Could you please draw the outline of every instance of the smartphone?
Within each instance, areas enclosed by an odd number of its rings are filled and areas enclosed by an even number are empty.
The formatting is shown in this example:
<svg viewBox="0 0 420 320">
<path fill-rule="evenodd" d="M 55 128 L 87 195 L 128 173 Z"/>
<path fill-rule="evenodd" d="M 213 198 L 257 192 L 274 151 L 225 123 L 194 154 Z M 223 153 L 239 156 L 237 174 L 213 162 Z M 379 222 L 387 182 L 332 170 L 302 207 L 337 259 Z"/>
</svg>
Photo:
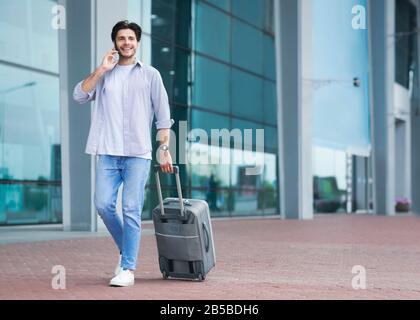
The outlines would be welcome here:
<svg viewBox="0 0 420 320">
<path fill-rule="evenodd" d="M 118 52 L 114 54 L 114 61 L 118 62 L 119 60 L 119 52 L 117 48 L 116 47 L 115 42 L 114 45 L 114 50 L 115 50 Z"/>
</svg>

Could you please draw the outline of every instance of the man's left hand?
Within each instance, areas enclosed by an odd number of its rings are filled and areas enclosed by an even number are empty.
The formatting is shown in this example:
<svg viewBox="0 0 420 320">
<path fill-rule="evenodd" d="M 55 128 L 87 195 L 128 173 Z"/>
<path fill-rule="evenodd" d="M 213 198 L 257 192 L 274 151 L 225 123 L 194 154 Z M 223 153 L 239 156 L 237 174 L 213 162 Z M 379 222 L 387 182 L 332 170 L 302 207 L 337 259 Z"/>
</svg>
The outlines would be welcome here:
<svg viewBox="0 0 420 320">
<path fill-rule="evenodd" d="M 160 165 L 162 171 L 166 173 L 173 173 L 172 158 L 170 153 L 168 150 L 164 151 L 165 150 L 159 150 L 158 153 L 158 162 Z"/>
</svg>

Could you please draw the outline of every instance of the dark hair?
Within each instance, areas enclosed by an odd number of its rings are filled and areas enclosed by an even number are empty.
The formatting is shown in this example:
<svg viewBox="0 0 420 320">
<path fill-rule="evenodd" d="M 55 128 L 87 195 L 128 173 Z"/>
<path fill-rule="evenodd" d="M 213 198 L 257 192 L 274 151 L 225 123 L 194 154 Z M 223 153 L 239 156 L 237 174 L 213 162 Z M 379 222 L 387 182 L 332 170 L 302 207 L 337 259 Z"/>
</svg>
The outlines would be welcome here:
<svg viewBox="0 0 420 320">
<path fill-rule="evenodd" d="M 112 42 L 116 43 L 115 42 L 118 31 L 124 29 L 131 29 L 135 34 L 138 42 L 139 40 L 140 42 L 142 31 L 141 27 L 137 24 L 133 22 L 129 22 L 128 20 L 124 20 L 117 23 L 116 23 L 112 30 L 111 36 Z"/>
</svg>

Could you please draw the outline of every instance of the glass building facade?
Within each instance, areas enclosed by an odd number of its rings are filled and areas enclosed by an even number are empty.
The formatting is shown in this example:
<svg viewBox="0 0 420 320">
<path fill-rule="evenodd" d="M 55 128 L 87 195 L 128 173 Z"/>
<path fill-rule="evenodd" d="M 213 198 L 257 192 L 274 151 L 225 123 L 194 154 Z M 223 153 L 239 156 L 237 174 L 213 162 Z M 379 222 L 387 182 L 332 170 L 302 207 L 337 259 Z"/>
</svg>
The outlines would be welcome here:
<svg viewBox="0 0 420 320">
<path fill-rule="evenodd" d="M 294 213 L 323 192 L 329 197 L 333 192 L 341 205 L 341 211 L 351 200 L 354 209 L 371 209 L 374 196 L 384 183 L 378 183 L 384 171 L 379 161 L 372 160 L 369 148 L 366 153 L 349 152 L 347 142 L 341 149 L 334 146 L 338 138 L 331 110 L 350 128 L 348 137 L 353 138 L 362 131 L 350 121 L 358 113 L 364 136 L 370 138 L 373 130 L 366 123 L 374 122 L 381 130 L 382 119 L 374 115 L 389 112 L 378 108 L 370 114 L 370 93 L 378 100 L 396 83 L 407 92 L 413 103 L 418 101 L 418 11 L 409 0 L 396 0 L 389 8 L 395 11 L 395 29 L 385 34 L 395 33 L 392 43 L 388 44 L 395 52 L 392 58 L 396 76 L 386 80 L 386 89 L 377 90 L 370 82 L 381 82 L 376 70 L 384 67 L 369 55 L 383 51 L 377 41 L 368 40 L 368 29 L 350 30 L 354 1 L 313 0 L 302 2 L 303 11 L 296 10 L 293 3 L 270 0 L 122 0 L 113 13 L 113 0 L 1 0 L 0 5 L 0 225 L 63 223 L 70 229 L 80 227 L 94 231 L 98 225 L 91 202 L 93 191 L 94 161 L 80 151 L 87 138 L 89 109 L 76 109 L 68 94 L 83 73 L 84 78 L 100 62 L 110 41 L 111 28 L 119 18 L 137 22 L 144 28 L 137 58 L 159 70 L 169 97 L 172 117 L 175 121 L 171 142 L 173 161 L 180 166 L 183 197 L 203 199 L 209 202 L 212 217 L 256 216 L 273 215 L 295 218 Z M 327 133 L 332 142 L 330 146 L 313 144 L 312 165 L 308 171 L 300 148 L 308 119 L 300 116 L 313 92 L 321 94 L 321 98 L 336 98 L 333 104 L 320 99 L 316 109 L 312 104 L 313 116 L 321 121 L 314 128 Z M 67 17 L 73 27 L 83 25 L 79 30 L 87 30 L 84 38 L 70 28 L 60 31 L 52 25 L 57 4 L 70 8 Z M 158 203 L 154 175 L 150 174 L 142 219 L 150 219 L 152 210 Z M 274 35 L 274 6 L 287 8 L 278 12 L 278 27 L 291 16 L 295 24 Z M 176 195 L 174 176 L 161 176 L 164 197 Z M 279 69 L 285 81 L 276 83 L 275 35 L 280 39 L 278 59 L 283 62 Z M 283 84 L 297 75 L 302 94 L 298 97 Z M 288 187 L 297 180 L 299 184 L 313 181 L 313 188 L 294 189 Z M 314 73 L 308 78 L 300 73 L 303 65 L 310 65 Z M 391 148 L 385 159 L 401 154 L 397 137 L 395 150 Z M 287 58 L 294 67 L 285 71 L 284 53 L 294 52 Z M 246 174 L 248 169 L 260 164 L 261 174 Z M 263 129 L 264 147 L 260 149 L 256 139 Z M 415 117 L 403 121 L 412 122 L 413 133 L 419 126 Z M 381 13 L 371 11 L 368 16 L 382 21 Z M 289 147 L 283 154 L 278 153 L 281 142 Z M 301 179 L 298 172 L 311 173 L 310 179 Z M 283 141 L 278 141 L 279 125 L 284 130 Z M 391 143 L 376 139 L 375 145 L 387 146 Z M 375 66 L 371 75 L 367 72 L 369 60 Z M 367 8 L 370 0 L 360 0 L 358 5 Z M 66 55 L 80 53 L 75 62 Z M 311 23 L 311 28 L 298 36 L 305 26 Z M 365 113 L 353 111 L 363 104 Z M 332 63 L 335 56 L 341 56 L 340 62 Z M 311 49 L 310 53 L 301 51 L 306 45 Z M 281 89 L 283 93 L 279 100 L 275 93 Z M 311 218 L 314 214 L 308 210 L 304 216 Z M 351 111 L 345 117 L 340 108 Z M 409 185 L 409 178 L 397 183 Z M 277 101 L 282 102 L 281 110 L 277 110 Z M 304 14 L 310 14 L 311 19 L 304 20 Z M 82 198 L 79 186 L 85 186 Z M 384 202 L 382 198 L 375 196 L 376 202 Z M 308 137 L 316 137 L 316 129 Z M 354 79 L 362 81 L 356 87 Z M 279 180 L 285 187 L 279 190 Z M 379 130 L 377 138 L 385 135 Z M 81 167 L 84 175 L 76 173 Z M 295 109 L 300 113 L 294 118 Z M 389 63 L 387 52 L 384 59 Z"/>
<path fill-rule="evenodd" d="M 0 202 L 0 225 L 54 223 L 60 223 L 62 219 L 61 190 L 60 126 L 58 51 L 58 32 L 51 27 L 51 8 L 56 2 L 48 0 L 25 0 L 21 1 L 5 0 L 0 2 Z M 15 17 L 19 12 L 19 18 Z"/>
<path fill-rule="evenodd" d="M 180 166 L 184 197 L 208 200 L 212 216 L 270 215 L 278 213 L 277 162 L 277 123 L 275 77 L 275 52 L 271 1 L 242 1 L 234 0 L 190 1 L 156 0 L 151 2 L 151 14 L 150 33 L 144 32 L 141 44 L 151 48 L 151 64 L 160 71 L 170 99 L 172 115 L 176 122 L 173 129 L 178 135 L 180 122 L 184 122 L 189 133 L 198 129 L 204 130 L 209 140 L 176 137 L 177 162 Z M 244 160 L 255 157 L 255 138 L 257 129 L 263 129 L 265 134 L 264 158 L 264 167 L 261 175 L 245 175 L 245 169 L 251 166 Z M 232 140 L 224 145 L 222 140 L 210 143 L 213 130 L 240 130 L 242 137 L 242 146 L 237 146 Z M 150 218 L 151 210 L 157 203 L 154 177 L 151 176 L 144 214 L 144 218 Z M 161 178 L 164 196 L 176 196 L 173 179 L 168 176 Z M 130 0 L 128 9 L 132 19 L 136 20 L 137 0 Z M 247 128 L 252 130 L 253 140 L 246 145 L 244 133 Z M 182 150 L 186 150 L 187 158 L 182 160 Z"/>
<path fill-rule="evenodd" d="M 127 19 L 142 23 L 143 31 L 139 52 L 143 61 L 156 67 L 161 73 L 170 101 L 172 116 L 176 122 L 172 129 L 178 134 L 180 123 L 184 121 L 188 132 L 202 128 L 208 135 L 210 145 L 211 129 L 239 129 L 242 136 L 241 145 L 234 143 L 230 137 L 229 143 L 207 146 L 204 140 L 178 137 L 172 140 L 177 150 L 174 160 L 180 165 L 184 197 L 208 200 L 212 216 L 262 215 L 278 213 L 277 162 L 277 121 L 275 85 L 275 62 L 272 1 L 214 0 L 181 0 L 128 0 Z M 60 128 L 60 106 L 58 30 L 51 27 L 52 9 L 58 1 L 44 0 L 27 0 L 21 1 L 5 0 L 0 3 L 0 138 L 0 225 L 62 223 Z M 261 175 L 245 175 L 246 168 L 253 167 L 247 159 L 255 157 L 256 129 L 264 129 L 264 164 Z M 150 219 L 153 207 L 158 203 L 154 178 L 151 174 L 142 219 Z M 176 195 L 172 176 L 161 177 L 164 196 Z M 251 129 L 253 140 L 244 140 L 244 129 Z M 207 156 L 210 164 L 196 160 Z M 188 153 L 185 160 L 180 159 L 184 149 Z M 25 16 L 21 19 L 14 19 L 17 12 Z M 149 6 L 148 13 L 144 13 L 145 3 Z"/>
</svg>

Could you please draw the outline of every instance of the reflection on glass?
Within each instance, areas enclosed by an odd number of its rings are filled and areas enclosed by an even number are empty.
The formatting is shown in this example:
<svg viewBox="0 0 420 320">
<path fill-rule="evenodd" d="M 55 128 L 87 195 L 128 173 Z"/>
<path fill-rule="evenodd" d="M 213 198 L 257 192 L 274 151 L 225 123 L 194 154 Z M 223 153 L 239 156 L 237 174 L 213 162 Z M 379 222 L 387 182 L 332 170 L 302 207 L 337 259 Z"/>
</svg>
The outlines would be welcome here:
<svg viewBox="0 0 420 320">
<path fill-rule="evenodd" d="M 176 52 L 175 51 L 175 47 L 163 42 L 153 39 L 152 40 L 152 59 L 151 63 L 160 73 L 166 90 L 168 94 L 169 99 L 172 99 L 173 94 L 174 72 Z"/>
<path fill-rule="evenodd" d="M 0 225 L 27 224 L 52 223 L 62 223 L 61 193 L 61 186 L 37 184 L 0 184 Z"/>
<path fill-rule="evenodd" d="M 257 139 L 257 130 L 265 130 L 264 126 L 260 124 L 248 121 L 241 120 L 233 118 L 232 121 L 232 128 L 238 129 L 241 131 L 242 135 L 243 143 L 241 144 L 245 147 L 243 148 L 247 147 L 247 150 L 250 150 L 249 146 L 254 148 L 251 150 L 255 150 L 256 143 Z M 263 143 L 266 144 L 266 138 L 263 134 L 262 136 L 264 139 Z M 262 144 L 259 148 L 263 148 Z"/>
<path fill-rule="evenodd" d="M 344 198 L 346 186 L 346 153 L 343 151 L 316 146 L 313 149 L 313 174 L 314 196 L 314 206 L 315 212 L 323 212 L 321 213 L 333 212 L 344 209 Z"/>
<path fill-rule="evenodd" d="M 185 51 L 167 43 L 152 39 L 152 66 L 156 68 L 160 73 L 166 90 L 168 94 L 169 99 L 181 103 L 186 104 L 188 95 L 188 82 L 189 60 L 189 53 Z"/>
<path fill-rule="evenodd" d="M 146 26 L 145 32 L 152 35 L 154 37 L 168 41 L 186 48 L 190 47 L 191 5 L 191 1 L 163 0 L 150 0 L 146 1 L 130 0 L 140 2 L 142 6 L 141 11 L 143 17 L 143 21 L 149 19 L 150 25 Z M 151 5 L 151 13 L 149 14 L 143 12 L 148 9 L 147 5 Z"/>
<path fill-rule="evenodd" d="M 231 186 L 234 188 L 241 188 L 243 187 L 255 189 L 260 188 L 262 180 L 261 174 L 263 173 L 265 161 L 265 154 L 260 152 L 254 152 L 246 150 L 231 149 L 231 157 L 232 161 L 231 168 Z"/>
<path fill-rule="evenodd" d="M 278 213 L 277 183 L 276 163 L 277 159 L 276 155 L 274 154 L 265 153 L 264 158 L 265 162 L 264 166 L 262 188 L 259 192 L 259 209 L 263 208 L 265 214 L 274 214 Z"/>
<path fill-rule="evenodd" d="M 0 59 L 53 72 L 58 72 L 58 30 L 52 28 L 52 21 L 54 17 L 52 10 L 57 3 L 55 1 L 45 0 L 32 1 L 30 0 L 2 0 L 0 3 Z"/>
<path fill-rule="evenodd" d="M 59 94 L 58 78 L 27 71 L 17 68 L 0 65 L 0 126 L 1 130 L 0 151 L 0 159 L 1 177 L 9 179 L 32 180 L 43 179 L 50 180 L 55 160 L 53 156 L 58 154 L 54 151 L 60 143 Z"/>
<path fill-rule="evenodd" d="M 152 26 L 152 35 L 160 38 L 165 39 L 172 41 L 175 39 L 176 23 L 176 1 L 158 1 L 154 0 L 156 1 L 152 1 L 152 18 L 151 22 Z"/>
<path fill-rule="evenodd" d="M 229 187 L 230 183 L 229 179 L 230 175 L 229 156 L 230 152 L 229 148 L 225 148 L 209 146 L 208 148 L 200 143 L 197 143 L 189 149 L 191 162 L 190 168 L 191 172 L 191 183 L 193 187 L 207 185 L 209 181 L 209 177 L 212 177 L 212 182 L 219 187 Z M 205 154 L 208 161 L 208 164 L 201 164 L 198 160 L 203 158 L 196 159 L 192 158 L 201 154 Z"/>
<path fill-rule="evenodd" d="M 258 207 L 258 194 L 257 190 L 249 189 L 245 189 L 243 190 L 232 192 L 233 196 L 234 210 L 233 214 L 236 216 L 251 215 L 262 215 L 264 210 Z"/>
<path fill-rule="evenodd" d="M 218 217 L 229 216 L 230 214 L 229 202 L 231 201 L 229 195 L 229 191 L 212 188 L 211 185 L 214 183 L 210 183 L 206 186 L 206 190 L 192 190 L 191 193 L 193 199 L 199 199 L 207 201 L 209 205 L 210 213 L 212 217 Z"/>
</svg>

